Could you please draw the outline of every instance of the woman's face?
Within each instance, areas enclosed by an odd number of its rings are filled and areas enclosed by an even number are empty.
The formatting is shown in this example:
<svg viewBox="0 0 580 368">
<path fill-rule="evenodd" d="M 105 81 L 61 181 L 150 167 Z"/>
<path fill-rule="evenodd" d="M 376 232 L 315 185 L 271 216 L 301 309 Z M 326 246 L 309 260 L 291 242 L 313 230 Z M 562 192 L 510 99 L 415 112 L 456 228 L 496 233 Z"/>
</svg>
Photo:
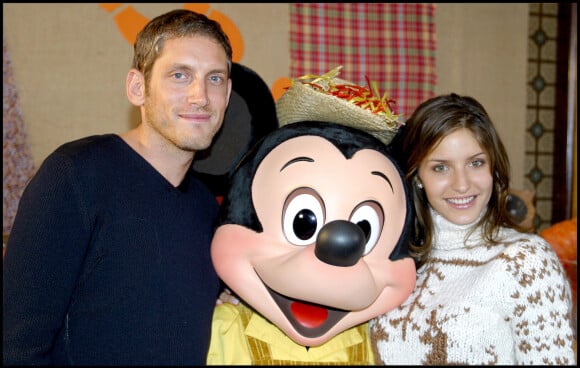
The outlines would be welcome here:
<svg viewBox="0 0 580 368">
<path fill-rule="evenodd" d="M 446 219 L 454 224 L 463 225 L 473 223 L 486 207 L 492 194 L 493 182 L 488 156 L 476 140 L 472 132 L 467 129 L 458 129 L 442 139 L 438 145 L 426 156 L 419 166 L 418 178 L 423 185 L 427 198 L 431 206 Z"/>
</svg>

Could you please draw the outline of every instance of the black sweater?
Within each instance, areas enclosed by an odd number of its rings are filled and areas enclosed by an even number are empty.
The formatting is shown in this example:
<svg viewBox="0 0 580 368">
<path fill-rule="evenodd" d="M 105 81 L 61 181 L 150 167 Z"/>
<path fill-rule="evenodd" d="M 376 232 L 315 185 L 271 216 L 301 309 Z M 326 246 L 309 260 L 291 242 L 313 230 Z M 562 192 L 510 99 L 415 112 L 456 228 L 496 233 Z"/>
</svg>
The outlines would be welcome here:
<svg viewBox="0 0 580 368">
<path fill-rule="evenodd" d="M 205 364 L 209 344 L 212 315 L 220 283 L 210 260 L 210 244 L 218 207 L 215 196 L 189 172 L 179 188 L 174 187 L 116 134 L 89 137 L 65 144 L 47 158 L 24 191 L 10 236 L 3 265 L 3 364 L 108 365 L 182 365 Z"/>
</svg>

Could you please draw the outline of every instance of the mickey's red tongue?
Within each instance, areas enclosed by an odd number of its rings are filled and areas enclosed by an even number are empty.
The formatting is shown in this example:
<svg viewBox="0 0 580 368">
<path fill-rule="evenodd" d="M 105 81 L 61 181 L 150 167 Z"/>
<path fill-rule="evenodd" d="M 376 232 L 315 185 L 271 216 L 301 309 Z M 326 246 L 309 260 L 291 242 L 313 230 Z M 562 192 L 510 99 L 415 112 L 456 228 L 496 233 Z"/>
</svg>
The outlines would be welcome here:
<svg viewBox="0 0 580 368">
<path fill-rule="evenodd" d="M 311 304 L 307 304 L 296 302 L 292 302 L 290 306 L 293 315 L 296 320 L 304 326 L 308 328 L 315 328 L 323 324 L 326 320 L 328 316 L 328 310 Z"/>
</svg>

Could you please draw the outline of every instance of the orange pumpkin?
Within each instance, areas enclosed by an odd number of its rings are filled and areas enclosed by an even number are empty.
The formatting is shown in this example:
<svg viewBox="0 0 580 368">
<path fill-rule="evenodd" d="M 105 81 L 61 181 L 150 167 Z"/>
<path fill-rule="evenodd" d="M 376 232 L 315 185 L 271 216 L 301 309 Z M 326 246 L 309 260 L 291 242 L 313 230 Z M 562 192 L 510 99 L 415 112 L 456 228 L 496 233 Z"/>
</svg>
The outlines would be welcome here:
<svg viewBox="0 0 580 368">
<path fill-rule="evenodd" d="M 575 216 L 574 218 L 562 221 L 551 226 L 541 231 L 540 234 L 553 248 L 560 259 L 569 261 L 577 259 L 577 219 Z"/>
<path fill-rule="evenodd" d="M 573 317 L 575 322 L 577 314 L 577 220 L 575 216 L 574 218 L 557 223 L 548 228 L 540 232 L 540 236 L 547 240 L 553 248 L 561 262 L 569 280 L 571 288 L 573 301 Z"/>
</svg>

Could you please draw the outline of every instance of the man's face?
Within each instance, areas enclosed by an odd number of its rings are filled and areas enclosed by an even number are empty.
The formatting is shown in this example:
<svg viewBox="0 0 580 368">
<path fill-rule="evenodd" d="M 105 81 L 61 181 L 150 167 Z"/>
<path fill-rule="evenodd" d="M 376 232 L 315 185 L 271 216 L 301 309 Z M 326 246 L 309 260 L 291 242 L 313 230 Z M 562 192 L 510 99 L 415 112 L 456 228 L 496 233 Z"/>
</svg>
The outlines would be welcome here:
<svg viewBox="0 0 580 368">
<path fill-rule="evenodd" d="M 143 123 L 154 131 L 161 139 L 183 151 L 197 151 L 207 148 L 211 143 L 214 136 L 222 125 L 231 90 L 231 82 L 228 71 L 228 60 L 225 52 L 220 44 L 205 36 L 195 36 L 167 40 L 161 53 L 153 66 L 150 80 L 146 87 L 146 98 L 143 106 L 145 111 Z"/>
</svg>

